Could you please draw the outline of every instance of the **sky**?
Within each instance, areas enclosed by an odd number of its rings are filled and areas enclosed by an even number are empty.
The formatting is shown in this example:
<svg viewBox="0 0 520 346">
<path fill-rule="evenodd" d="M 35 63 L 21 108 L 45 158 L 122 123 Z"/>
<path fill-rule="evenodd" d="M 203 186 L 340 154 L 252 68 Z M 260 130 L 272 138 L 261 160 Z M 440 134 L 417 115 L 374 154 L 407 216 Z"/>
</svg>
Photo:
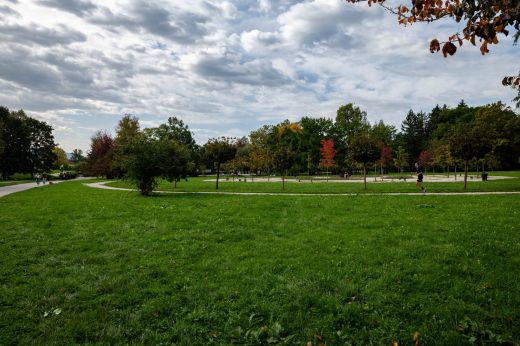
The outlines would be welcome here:
<svg viewBox="0 0 520 346">
<path fill-rule="evenodd" d="M 56 143 L 69 152 L 76 148 L 88 152 L 91 136 L 99 129 L 113 134 L 119 120 L 127 113 L 138 117 L 142 127 L 156 127 L 172 115 L 182 119 L 193 132 L 198 143 L 203 144 L 208 138 L 220 136 L 243 136 L 265 124 L 275 124 L 287 119 L 295 122 L 304 116 L 334 118 L 339 106 L 352 102 L 367 112 L 371 123 L 381 120 L 399 127 L 409 109 L 428 112 L 437 104 L 455 106 L 462 98 L 470 105 L 481 105 L 498 101 L 510 104 L 516 92 L 501 85 L 502 76 L 517 74 L 520 49 L 506 37 L 484 57 L 477 48 L 465 43 L 453 57 L 443 58 L 442 54 L 431 54 L 428 49 L 431 38 L 444 39 L 462 29 L 449 21 L 401 27 L 394 15 L 377 6 L 369 7 L 365 3 L 351 4 L 341 0 L 238 0 L 234 1 L 200 0 L 185 1 L 175 0 L 1 0 L 0 8 L 0 104 L 14 110 L 24 109 L 29 116 L 48 122 L 53 126 Z"/>
</svg>

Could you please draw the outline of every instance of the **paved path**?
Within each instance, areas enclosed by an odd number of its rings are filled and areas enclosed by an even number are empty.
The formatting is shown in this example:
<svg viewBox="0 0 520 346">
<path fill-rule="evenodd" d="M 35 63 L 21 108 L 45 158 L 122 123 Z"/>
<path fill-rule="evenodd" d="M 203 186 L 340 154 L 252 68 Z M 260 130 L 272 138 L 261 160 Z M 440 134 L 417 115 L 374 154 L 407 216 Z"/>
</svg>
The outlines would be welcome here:
<svg viewBox="0 0 520 346">
<path fill-rule="evenodd" d="M 51 181 L 46 184 L 41 183 L 40 185 L 39 185 L 34 182 L 30 182 L 32 183 L 28 183 L 12 185 L 0 187 L 0 198 L 7 195 L 18 192 L 23 191 L 34 188 L 42 188 L 46 186 L 50 185 Z M 78 178 L 70 180 L 68 181 L 93 179 L 94 178 L 82 177 L 78 177 Z M 64 182 L 65 181 L 59 180 L 55 181 L 52 181 L 52 184 L 56 184 Z"/>
<path fill-rule="evenodd" d="M 30 183 L 27 183 L 12 185 L 0 187 L 0 197 L 1 197 L 14 193 L 27 190 L 33 188 L 41 188 L 49 185 L 49 183 L 45 184 L 45 185 L 41 183 L 42 184 L 38 185 L 34 182 Z M 60 183 L 63 181 L 54 181 L 51 183 L 56 184 L 56 183 Z"/>
<path fill-rule="evenodd" d="M 490 192 L 451 192 L 423 193 L 419 192 L 413 193 L 338 193 L 279 193 L 257 192 L 220 192 L 216 191 L 198 192 L 166 191 L 154 191 L 158 193 L 177 194 L 201 194 L 224 195 L 250 195 L 285 196 L 384 196 L 388 195 L 390 196 L 407 195 L 411 196 L 430 195 L 441 196 L 464 195 L 520 195 L 520 191 Z M 106 181 L 105 182 L 85 183 L 84 185 L 89 187 L 112 190 L 127 191 L 138 191 L 135 189 L 121 188 L 108 186 L 104 185 L 110 182 Z"/>
</svg>

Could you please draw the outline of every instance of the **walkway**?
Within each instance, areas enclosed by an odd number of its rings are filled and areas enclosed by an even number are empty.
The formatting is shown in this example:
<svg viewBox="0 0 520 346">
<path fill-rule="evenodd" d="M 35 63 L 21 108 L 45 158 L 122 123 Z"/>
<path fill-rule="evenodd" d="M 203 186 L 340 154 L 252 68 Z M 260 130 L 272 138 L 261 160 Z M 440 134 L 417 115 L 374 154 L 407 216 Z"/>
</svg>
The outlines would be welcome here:
<svg viewBox="0 0 520 346">
<path fill-rule="evenodd" d="M 448 192 L 424 193 L 420 192 L 412 193 L 399 193 L 395 192 L 387 193 L 279 193 L 257 192 L 230 192 L 208 191 L 207 192 L 201 191 L 196 192 L 172 191 L 154 191 L 158 193 L 177 194 L 200 194 L 223 195 L 254 195 L 263 196 L 261 195 L 270 196 L 387 196 L 385 195 L 394 196 L 402 195 L 413 196 L 429 195 L 440 196 L 467 195 L 520 195 L 520 191 L 490 192 Z M 106 186 L 109 181 L 104 182 L 86 183 L 84 185 L 89 187 L 112 190 L 125 191 L 137 191 L 136 189 L 120 188 L 116 187 Z"/>
<path fill-rule="evenodd" d="M 3 186 L 5 187 L 0 187 L 0 197 L 1 197 L 14 193 L 34 188 L 41 188 L 50 185 L 48 184 L 50 183 L 37 185 L 34 181 L 30 183 L 26 183 L 13 185 Z M 56 184 L 56 183 L 60 183 L 63 181 L 54 181 L 51 183 Z"/>
<path fill-rule="evenodd" d="M 45 184 L 42 183 L 39 185 L 34 182 L 14 185 L 11 185 L 0 187 L 0 198 L 7 195 L 14 193 L 23 191 L 34 188 L 41 188 L 52 184 L 56 184 L 64 182 L 63 180 L 57 180 L 55 181 L 49 182 Z M 68 181 L 93 179 L 94 178 L 84 177 L 79 177 Z"/>
</svg>

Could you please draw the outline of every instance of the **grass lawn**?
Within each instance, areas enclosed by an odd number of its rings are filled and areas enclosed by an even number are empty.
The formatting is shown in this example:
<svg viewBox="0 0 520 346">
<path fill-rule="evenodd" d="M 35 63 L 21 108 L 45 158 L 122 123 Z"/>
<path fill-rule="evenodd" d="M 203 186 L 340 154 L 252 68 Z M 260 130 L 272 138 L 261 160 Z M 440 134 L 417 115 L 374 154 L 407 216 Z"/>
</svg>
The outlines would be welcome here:
<svg viewBox="0 0 520 346">
<path fill-rule="evenodd" d="M 221 179 L 219 183 L 219 191 L 226 192 L 263 192 L 276 193 L 280 192 L 293 193 L 367 193 L 404 192 L 421 192 L 415 185 L 415 178 L 411 177 L 407 182 L 381 182 L 373 183 L 374 178 L 367 178 L 367 190 L 365 190 L 363 182 L 346 183 L 318 181 L 312 183 L 306 182 L 286 182 L 282 192 L 282 182 L 249 182 L 243 182 Z M 511 172 L 501 172 L 494 175 L 504 175 L 514 177 L 510 179 L 483 181 L 477 179 L 468 179 L 467 192 L 506 191 L 520 191 L 520 174 Z M 180 181 L 175 189 L 173 184 L 165 181 L 160 182 L 156 190 L 193 192 L 200 191 L 215 191 L 215 175 L 205 177 L 190 178 L 186 181 Z M 424 183 L 429 192 L 464 192 L 463 178 L 457 182 L 429 182 L 427 174 Z M 115 181 L 108 184 L 109 186 L 135 188 L 131 182 L 125 181 Z"/>
<path fill-rule="evenodd" d="M 520 196 L 290 196 L 164 195 L 141 197 L 138 193 L 87 188 L 79 182 L 67 182 L 0 198 L 0 341 L 6 344 L 65 344 L 82 343 L 105 344 L 125 343 L 197 345 L 214 344 L 285 344 L 304 345 L 309 341 L 331 345 L 389 345 L 395 340 L 401 345 L 413 345 L 412 335 L 418 331 L 422 345 L 498 344 L 501 340 L 512 346 L 520 343 Z"/>
</svg>

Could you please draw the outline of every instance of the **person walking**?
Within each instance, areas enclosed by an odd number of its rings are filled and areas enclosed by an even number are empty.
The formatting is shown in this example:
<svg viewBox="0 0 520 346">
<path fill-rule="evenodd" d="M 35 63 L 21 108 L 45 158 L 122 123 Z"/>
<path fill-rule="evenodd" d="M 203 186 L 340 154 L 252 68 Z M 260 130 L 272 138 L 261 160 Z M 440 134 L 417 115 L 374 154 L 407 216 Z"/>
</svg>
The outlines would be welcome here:
<svg viewBox="0 0 520 346">
<path fill-rule="evenodd" d="M 38 186 L 40 183 L 40 179 L 41 177 L 39 173 L 37 173 L 36 176 L 36 182 Z"/>
<path fill-rule="evenodd" d="M 423 185 L 423 179 L 424 167 L 417 162 L 415 164 L 416 173 L 417 177 L 416 186 L 420 188 L 423 193 L 426 192 L 426 188 Z"/>
</svg>

